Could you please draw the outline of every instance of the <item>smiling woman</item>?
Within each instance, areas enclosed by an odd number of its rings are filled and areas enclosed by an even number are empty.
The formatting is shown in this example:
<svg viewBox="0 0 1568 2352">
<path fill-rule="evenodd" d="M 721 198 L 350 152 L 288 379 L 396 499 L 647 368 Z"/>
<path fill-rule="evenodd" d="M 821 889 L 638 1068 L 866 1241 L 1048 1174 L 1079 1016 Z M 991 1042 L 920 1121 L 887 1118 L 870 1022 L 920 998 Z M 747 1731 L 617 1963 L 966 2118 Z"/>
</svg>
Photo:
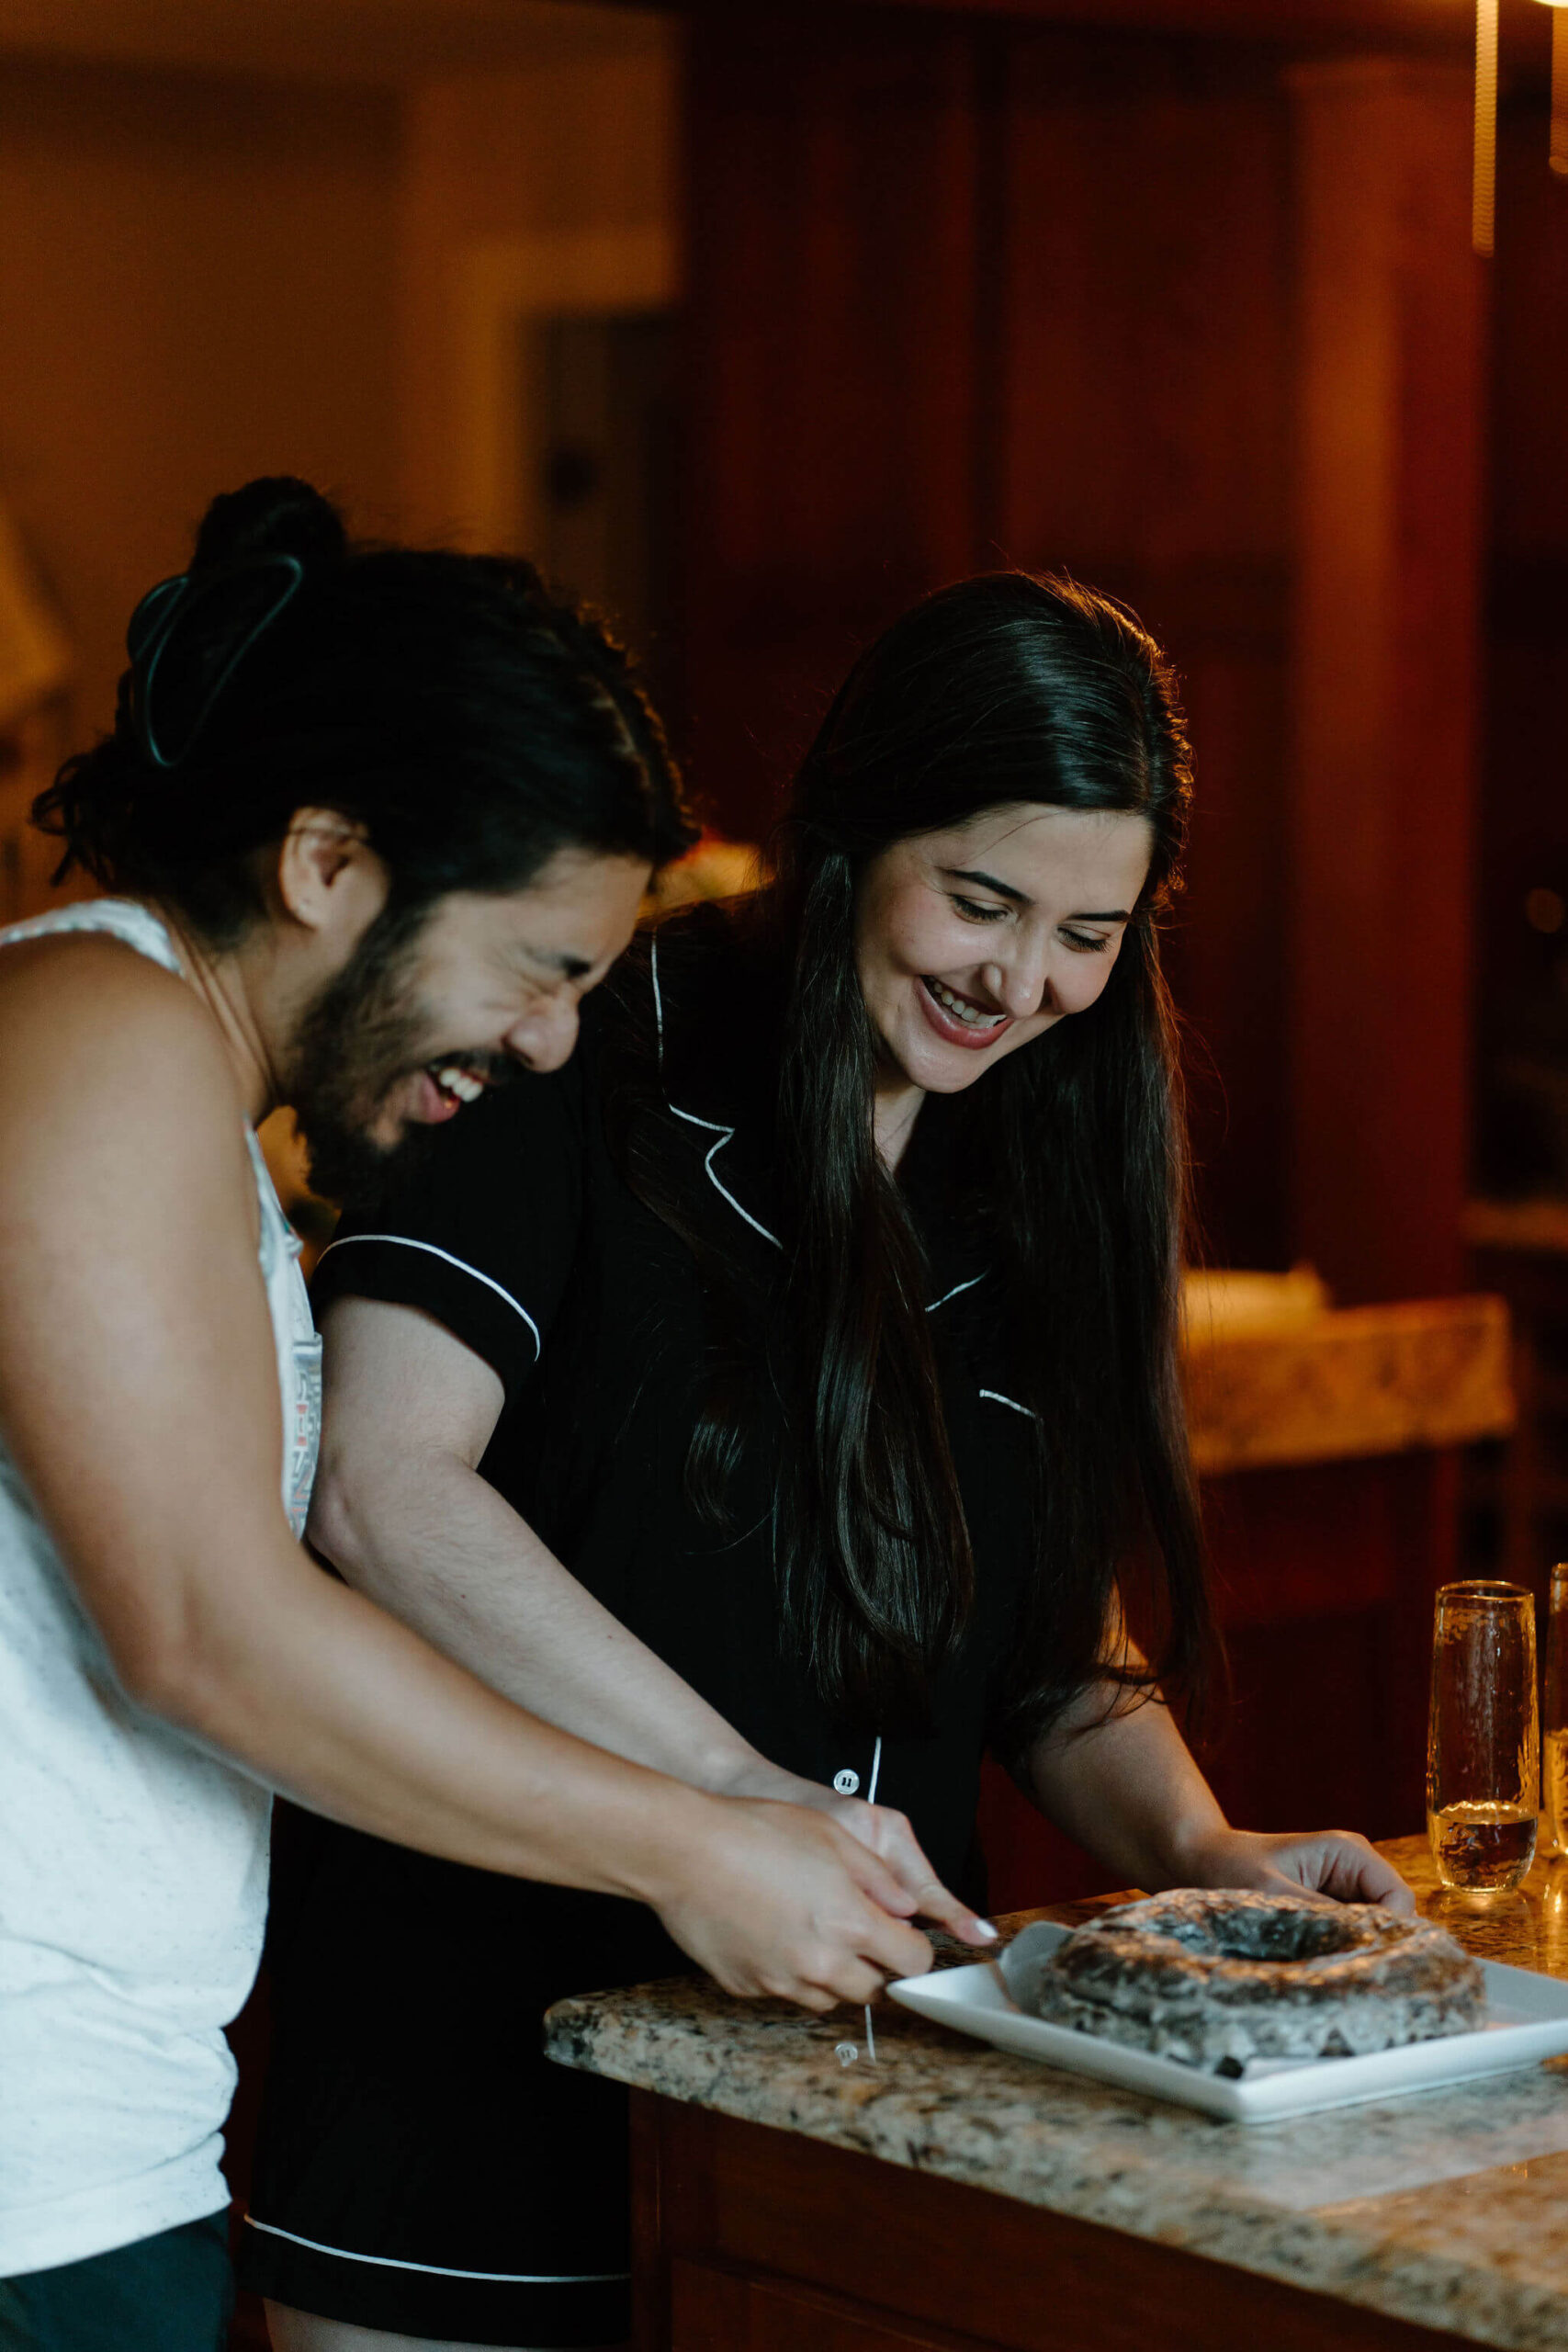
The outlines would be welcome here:
<svg viewBox="0 0 1568 2352">
<path fill-rule="evenodd" d="M 849 1696 L 908 1706 L 970 1607 L 975 1566 L 936 1396 L 915 1238 L 894 1170 L 948 1136 L 953 1214 L 986 1241 L 996 1324 L 989 1388 L 1032 1415 L 1037 1581 L 1028 1589 L 1009 1679 L 1023 1737 L 1095 1676 L 1118 1567 L 1147 1532 L 1162 1571 L 1151 1628 L 1168 1679 L 1194 1677 L 1210 1636 L 1199 1540 L 1174 1368 L 1174 1298 L 1186 1193 L 1179 1091 L 1158 947 L 1158 919 L 1178 876 L 1191 791 L 1190 760 L 1169 666 L 1138 622 L 1102 596 L 1068 583 L 1005 572 L 969 580 L 919 603 L 867 650 L 846 681 L 802 767 L 760 908 L 795 967 L 780 1072 L 784 1145 L 798 1238 L 791 1272 L 786 1367 L 795 1458 L 782 1508 L 796 1631 Z M 946 1102 L 975 1089 L 973 1109 Z"/>
<path fill-rule="evenodd" d="M 857 972 L 877 1041 L 875 1112 L 878 1146 L 892 1164 L 923 1093 L 959 1091 L 982 1073 L 942 1048 L 997 1058 L 1029 1044 L 1062 1019 L 1094 1005 L 1111 977 L 1124 929 L 1144 889 L 1154 845 L 1148 821 L 1137 811 L 1087 811 L 1018 804 L 989 810 L 947 831 L 900 841 L 874 864 L 862 888 L 857 912 Z"/>
</svg>

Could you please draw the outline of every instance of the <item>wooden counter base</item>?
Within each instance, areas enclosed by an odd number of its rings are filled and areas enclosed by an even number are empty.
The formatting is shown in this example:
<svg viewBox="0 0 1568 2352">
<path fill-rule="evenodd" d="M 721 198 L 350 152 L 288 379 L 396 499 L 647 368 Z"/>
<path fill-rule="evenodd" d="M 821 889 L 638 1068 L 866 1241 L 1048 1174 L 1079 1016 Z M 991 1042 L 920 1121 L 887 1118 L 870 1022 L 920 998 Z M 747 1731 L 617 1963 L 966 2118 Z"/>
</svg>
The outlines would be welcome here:
<svg viewBox="0 0 1568 2352">
<path fill-rule="evenodd" d="M 1282 2352 L 1419 2352 L 1464 2341 L 1181 2251 L 640 2090 L 631 2093 L 636 2352 L 1231 2352 L 1247 2344 Z"/>
</svg>

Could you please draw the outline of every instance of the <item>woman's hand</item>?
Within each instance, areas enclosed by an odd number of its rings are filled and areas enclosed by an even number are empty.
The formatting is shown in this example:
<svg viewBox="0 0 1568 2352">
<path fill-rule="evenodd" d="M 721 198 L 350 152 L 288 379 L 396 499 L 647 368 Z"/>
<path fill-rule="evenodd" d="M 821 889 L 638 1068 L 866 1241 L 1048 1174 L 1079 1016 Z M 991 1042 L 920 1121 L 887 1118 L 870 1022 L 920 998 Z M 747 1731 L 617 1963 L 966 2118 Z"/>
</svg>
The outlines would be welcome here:
<svg viewBox="0 0 1568 2352">
<path fill-rule="evenodd" d="M 1269 1835 L 1226 1828 L 1212 1833 L 1182 1860 L 1191 1874 L 1181 1883 L 1213 1888 L 1243 1888 L 1269 1894 L 1307 1892 L 1341 1902 L 1376 1902 L 1402 1916 L 1415 1913 L 1414 1892 L 1363 1836 L 1345 1831 Z"/>
<path fill-rule="evenodd" d="M 931 1946 L 908 1919 L 919 1904 L 871 1849 L 819 1810 L 767 1801 L 703 1798 L 705 1814 L 698 1838 L 688 1843 L 673 1885 L 649 1892 L 669 1934 L 728 1991 L 742 1996 L 771 1996 L 821 2012 L 840 2002 L 868 2003 L 892 1976 L 923 1973 L 931 1966 Z"/>
<path fill-rule="evenodd" d="M 996 1930 L 945 1888 L 919 1846 L 908 1817 L 897 1810 L 840 1794 L 825 1785 L 759 1761 L 758 1768 L 743 1777 L 732 1777 L 725 1792 L 732 1795 L 759 1796 L 821 1812 L 878 1857 L 908 1897 L 914 1912 L 967 1944 L 983 1948 L 996 1941 Z"/>
<path fill-rule="evenodd" d="M 824 1791 L 825 1803 L 818 1807 L 880 1859 L 912 1901 L 917 1914 L 967 1944 L 983 1947 L 996 1941 L 997 1931 L 942 1885 L 916 1838 L 908 1817 L 899 1811 Z"/>
<path fill-rule="evenodd" d="M 912 1901 L 915 1913 L 969 1945 L 983 1947 L 996 1941 L 996 1930 L 944 1887 L 919 1845 L 908 1817 L 899 1811 L 840 1794 L 823 1785 L 792 1778 L 789 1800 L 822 1812 L 878 1857 Z"/>
</svg>

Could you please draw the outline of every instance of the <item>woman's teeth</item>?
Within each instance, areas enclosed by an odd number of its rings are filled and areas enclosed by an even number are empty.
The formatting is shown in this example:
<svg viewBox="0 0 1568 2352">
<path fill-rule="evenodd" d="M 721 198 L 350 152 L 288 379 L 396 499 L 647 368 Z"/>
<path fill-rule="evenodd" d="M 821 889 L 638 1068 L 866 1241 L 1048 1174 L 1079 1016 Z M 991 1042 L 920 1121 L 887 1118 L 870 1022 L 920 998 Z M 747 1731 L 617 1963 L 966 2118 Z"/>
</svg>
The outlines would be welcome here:
<svg viewBox="0 0 1568 2352">
<path fill-rule="evenodd" d="M 432 1073 L 440 1087 L 466 1104 L 477 1102 L 485 1092 L 485 1083 L 457 1065 L 436 1068 Z"/>
<path fill-rule="evenodd" d="M 994 1013 L 986 1012 L 957 995 L 939 980 L 927 976 L 925 985 L 936 1000 L 955 1018 L 968 1025 L 983 1028 L 992 1028 L 1001 1025 L 1009 1017 L 1005 1012 Z"/>
</svg>

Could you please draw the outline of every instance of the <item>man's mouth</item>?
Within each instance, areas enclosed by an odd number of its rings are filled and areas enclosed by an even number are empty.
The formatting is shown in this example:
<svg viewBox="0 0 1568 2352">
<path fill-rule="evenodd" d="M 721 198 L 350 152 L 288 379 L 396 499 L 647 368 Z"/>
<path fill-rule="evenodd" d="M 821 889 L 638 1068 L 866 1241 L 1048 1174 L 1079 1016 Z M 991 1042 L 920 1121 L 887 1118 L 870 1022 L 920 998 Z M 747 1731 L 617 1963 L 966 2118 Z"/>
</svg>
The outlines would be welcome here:
<svg viewBox="0 0 1568 2352">
<path fill-rule="evenodd" d="M 444 1095 L 454 1099 L 457 1105 L 477 1102 L 486 1091 L 488 1081 L 457 1061 L 426 1065 L 428 1073 Z"/>
<path fill-rule="evenodd" d="M 1012 1023 L 1009 1013 L 976 1002 L 932 976 L 920 976 L 928 1019 L 933 1027 L 949 1040 L 978 1047 L 989 1044 Z"/>
<path fill-rule="evenodd" d="M 494 1081 L 468 1061 L 443 1057 L 426 1064 L 412 1075 L 418 1102 L 411 1115 L 423 1124 L 438 1124 L 453 1117 L 464 1107 L 479 1101 Z"/>
</svg>

